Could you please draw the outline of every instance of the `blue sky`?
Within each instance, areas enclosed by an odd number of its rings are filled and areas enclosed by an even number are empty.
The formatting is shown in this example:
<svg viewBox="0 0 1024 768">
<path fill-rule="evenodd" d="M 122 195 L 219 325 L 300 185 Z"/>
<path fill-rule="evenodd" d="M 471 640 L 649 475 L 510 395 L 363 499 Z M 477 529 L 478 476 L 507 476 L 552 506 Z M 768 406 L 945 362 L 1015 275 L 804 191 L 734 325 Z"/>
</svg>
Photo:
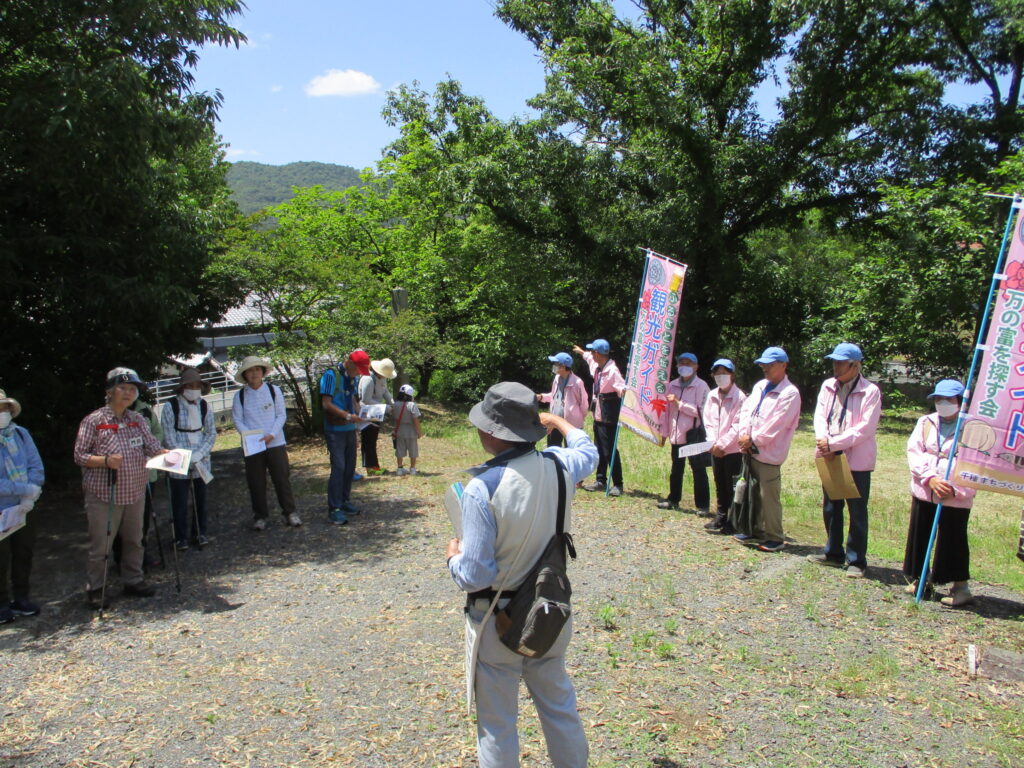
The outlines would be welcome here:
<svg viewBox="0 0 1024 768">
<path fill-rule="evenodd" d="M 531 44 L 496 18 L 488 0 L 386 0 L 374 3 L 338 0 L 246 0 L 248 10 L 234 21 L 250 41 L 239 49 L 214 47 L 203 49 L 195 76 L 198 90 L 220 90 L 224 98 L 218 130 L 229 145 L 228 160 L 249 160 L 271 164 L 310 160 L 364 168 L 378 160 L 383 147 L 398 135 L 379 117 L 387 89 L 416 80 L 429 92 L 448 74 L 461 82 L 467 93 L 483 97 L 490 110 L 502 119 L 528 112 L 525 101 L 543 89 L 543 68 Z"/>
</svg>

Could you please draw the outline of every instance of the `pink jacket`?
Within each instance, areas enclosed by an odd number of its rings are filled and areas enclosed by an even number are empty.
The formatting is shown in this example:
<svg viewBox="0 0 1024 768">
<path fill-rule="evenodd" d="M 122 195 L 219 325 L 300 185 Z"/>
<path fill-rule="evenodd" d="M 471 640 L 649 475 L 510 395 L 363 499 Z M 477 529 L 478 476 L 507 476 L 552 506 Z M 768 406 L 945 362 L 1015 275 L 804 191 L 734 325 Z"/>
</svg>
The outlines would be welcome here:
<svg viewBox="0 0 1024 768">
<path fill-rule="evenodd" d="M 908 462 L 911 472 L 911 491 L 914 498 L 933 503 L 940 503 L 939 499 L 928 485 L 928 481 L 934 477 L 945 478 L 948 456 L 953 440 L 951 435 L 939 445 L 938 421 L 939 417 L 935 412 L 920 418 L 908 440 L 907 447 Z M 956 508 L 971 509 L 976 489 L 963 487 L 953 484 L 955 492 L 954 496 L 942 502 Z"/>
<path fill-rule="evenodd" d="M 846 402 L 847 413 L 835 434 L 829 434 L 829 415 L 833 410 L 837 419 L 842 413 L 843 403 L 836 397 L 837 383 L 836 378 L 830 378 L 823 383 L 818 395 L 814 417 L 814 430 L 816 439 L 828 438 L 830 454 L 842 451 L 846 455 L 851 471 L 871 471 L 875 468 L 877 452 L 876 431 L 881 412 L 881 394 L 877 385 L 860 376 Z M 815 450 L 815 456 L 825 455 Z"/>
<path fill-rule="evenodd" d="M 589 398 L 585 384 L 578 376 L 570 372 L 565 385 L 563 404 L 563 417 L 577 428 L 582 428 L 589 406 Z M 541 395 L 542 402 L 551 403 L 557 393 L 559 377 L 556 375 L 553 380 L 551 393 Z"/>
<path fill-rule="evenodd" d="M 765 378 L 756 384 L 742 405 L 737 422 L 737 436 L 748 433 L 759 452 L 753 457 L 764 464 L 781 465 L 786 460 L 792 439 L 799 423 L 801 401 L 799 391 L 785 376 L 779 384 L 762 398 L 762 394 L 769 383 Z"/>
<path fill-rule="evenodd" d="M 614 361 L 609 358 L 602 370 L 599 394 L 617 393 L 621 397 L 626 388 L 626 383 Z M 593 357 L 593 353 L 588 351 L 583 354 L 583 358 L 588 366 L 592 377 L 596 377 L 598 366 Z M 595 411 L 594 415 L 595 421 L 603 421 L 602 405 L 599 398 L 595 398 Z"/>
<path fill-rule="evenodd" d="M 696 375 L 684 388 L 681 376 L 669 382 L 666 395 L 674 395 L 679 399 L 675 402 L 669 402 L 663 417 L 663 430 L 672 444 L 679 445 L 686 443 L 686 432 L 699 423 L 701 411 L 709 393 L 709 385 Z"/>
<path fill-rule="evenodd" d="M 727 393 L 723 396 L 720 388 L 716 388 L 710 392 L 703 410 L 703 417 L 708 439 L 713 441 L 714 445 L 729 454 L 739 453 L 738 433 L 735 427 L 742 405 L 746 398 L 746 394 L 734 383 Z"/>
</svg>

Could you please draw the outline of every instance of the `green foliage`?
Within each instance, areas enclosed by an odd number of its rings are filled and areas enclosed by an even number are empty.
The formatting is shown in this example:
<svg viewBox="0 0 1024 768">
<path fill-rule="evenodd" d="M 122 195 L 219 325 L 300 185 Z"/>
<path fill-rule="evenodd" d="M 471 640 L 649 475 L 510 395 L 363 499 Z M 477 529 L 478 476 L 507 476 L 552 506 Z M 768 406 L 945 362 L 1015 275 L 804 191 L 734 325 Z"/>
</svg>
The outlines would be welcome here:
<svg viewBox="0 0 1024 768">
<path fill-rule="evenodd" d="M 231 163 L 227 173 L 227 180 L 232 192 L 232 197 L 242 212 L 247 215 L 290 200 L 294 195 L 294 187 L 303 188 L 317 186 L 329 191 L 340 191 L 360 184 L 359 172 L 352 167 L 318 162 L 298 162 L 277 166 L 247 161 Z"/>
<path fill-rule="evenodd" d="M 236 44 L 244 38 L 227 23 L 242 7 L 236 0 L 155 0 L 148 2 L 49 0 L 7 0 L 0 7 L 0 261 L 6 276 L 0 291 L 7 341 L 0 352 L 3 385 L 26 405 L 23 421 L 35 429 L 52 477 L 66 467 L 67 447 L 79 418 L 101 402 L 104 372 L 117 364 L 131 365 L 146 376 L 167 353 L 193 349 L 195 324 L 219 315 L 233 297 L 222 294 L 223 284 L 203 283 L 203 272 L 233 212 L 224 180 L 225 165 L 211 129 L 219 97 L 191 91 L 198 47 L 209 43 Z"/>
</svg>

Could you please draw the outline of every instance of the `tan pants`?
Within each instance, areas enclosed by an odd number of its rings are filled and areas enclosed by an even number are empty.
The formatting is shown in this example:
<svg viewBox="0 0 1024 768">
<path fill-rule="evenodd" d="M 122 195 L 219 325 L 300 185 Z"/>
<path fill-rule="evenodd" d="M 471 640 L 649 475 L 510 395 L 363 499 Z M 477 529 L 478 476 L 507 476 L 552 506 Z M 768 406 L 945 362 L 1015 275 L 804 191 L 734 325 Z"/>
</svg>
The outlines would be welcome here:
<svg viewBox="0 0 1024 768">
<path fill-rule="evenodd" d="M 756 536 L 766 541 L 785 541 L 782 522 L 781 485 L 781 467 L 777 465 L 767 464 L 752 458 L 750 465 L 752 472 L 759 482 L 762 506 L 761 513 L 761 531 L 755 531 Z"/>
<path fill-rule="evenodd" d="M 87 569 L 87 590 L 101 589 L 103 585 L 105 557 L 110 557 L 114 537 L 120 535 L 122 543 L 120 570 L 123 584 L 137 584 L 143 582 L 143 524 L 145 501 L 144 494 L 137 502 L 126 505 L 113 505 L 112 512 L 107 502 L 87 492 L 85 502 L 89 534 L 89 547 Z M 108 514 L 110 518 L 110 534 L 107 533 Z"/>
</svg>

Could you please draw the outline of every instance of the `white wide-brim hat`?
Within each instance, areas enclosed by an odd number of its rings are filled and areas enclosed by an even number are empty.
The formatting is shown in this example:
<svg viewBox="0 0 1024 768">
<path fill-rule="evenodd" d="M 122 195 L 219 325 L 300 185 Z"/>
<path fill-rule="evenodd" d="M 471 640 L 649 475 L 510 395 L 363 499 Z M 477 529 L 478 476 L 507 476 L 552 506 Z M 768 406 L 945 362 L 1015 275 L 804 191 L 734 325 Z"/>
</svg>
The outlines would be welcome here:
<svg viewBox="0 0 1024 768">
<path fill-rule="evenodd" d="M 387 379 L 393 379 L 397 377 L 397 372 L 394 362 L 389 358 L 384 358 L 380 360 L 374 360 L 370 362 L 370 367 L 379 375 Z"/>
<path fill-rule="evenodd" d="M 235 376 L 236 381 L 243 385 L 248 384 L 244 377 L 245 372 L 251 368 L 260 367 L 264 369 L 264 376 L 268 375 L 271 369 L 270 361 L 256 356 L 247 356 L 242 362 Z"/>
<path fill-rule="evenodd" d="M 12 415 L 12 419 L 16 419 L 20 414 L 22 409 L 19 402 L 15 399 L 7 396 L 4 390 L 0 389 L 0 403 L 5 403 L 10 405 Z"/>
</svg>

